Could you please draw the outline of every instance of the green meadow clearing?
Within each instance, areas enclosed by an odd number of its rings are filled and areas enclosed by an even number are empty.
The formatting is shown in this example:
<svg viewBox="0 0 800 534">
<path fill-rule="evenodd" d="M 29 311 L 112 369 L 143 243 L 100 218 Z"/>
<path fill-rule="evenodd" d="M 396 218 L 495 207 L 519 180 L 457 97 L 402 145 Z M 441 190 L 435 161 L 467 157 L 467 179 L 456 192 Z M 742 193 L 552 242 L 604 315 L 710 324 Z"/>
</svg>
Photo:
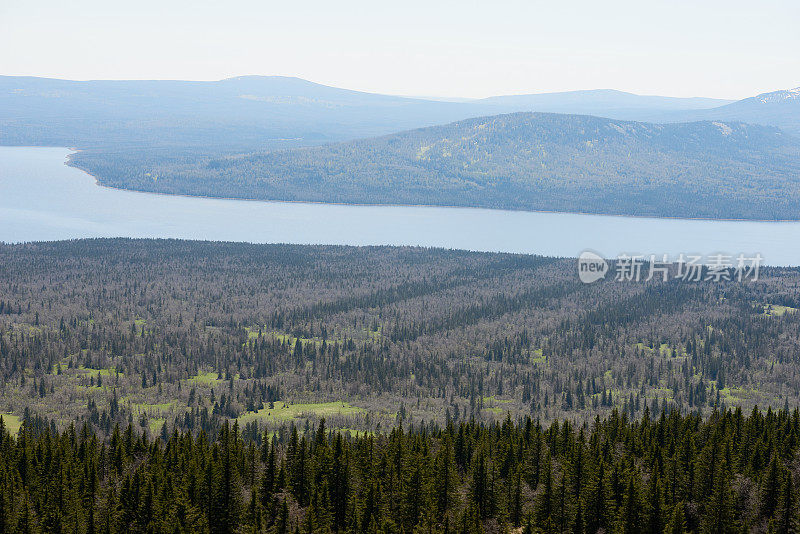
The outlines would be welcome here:
<svg viewBox="0 0 800 534">
<path fill-rule="evenodd" d="M 237 418 L 240 426 L 255 421 L 266 423 L 276 423 L 287 422 L 297 419 L 303 419 L 311 417 L 328 418 L 335 416 L 352 416 L 365 415 L 367 410 L 344 402 L 307 403 L 291 404 L 281 401 L 277 401 L 272 409 L 266 407 L 256 412 L 249 412 Z"/>
</svg>

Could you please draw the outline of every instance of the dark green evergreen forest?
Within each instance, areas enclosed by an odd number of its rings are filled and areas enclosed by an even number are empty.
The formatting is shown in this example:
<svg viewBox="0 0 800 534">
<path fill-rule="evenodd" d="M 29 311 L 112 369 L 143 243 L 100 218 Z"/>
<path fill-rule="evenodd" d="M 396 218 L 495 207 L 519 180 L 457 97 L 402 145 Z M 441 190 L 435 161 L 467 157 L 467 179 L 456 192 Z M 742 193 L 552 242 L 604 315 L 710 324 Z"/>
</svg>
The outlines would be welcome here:
<svg viewBox="0 0 800 534">
<path fill-rule="evenodd" d="M 31 532 L 779 532 L 795 532 L 800 389 L 800 269 L 763 268 L 758 280 L 621 282 L 613 279 L 582 285 L 573 259 L 418 248 L 260 245 L 162 240 L 99 239 L 0 246 L 0 532 Z"/>
<path fill-rule="evenodd" d="M 674 533 L 797 532 L 800 412 L 754 410 L 748 417 L 740 410 L 712 413 L 708 419 L 671 411 L 652 418 L 648 409 L 637 423 L 615 410 L 610 416 L 587 423 L 555 422 L 546 427 L 528 417 L 485 425 L 471 421 L 443 426 L 423 425 L 355 438 L 327 430 L 324 421 L 302 433 L 293 425 L 288 431 L 243 441 L 239 426 L 224 424 L 214 436 L 174 432 L 160 438 L 149 438 L 132 427 L 115 427 L 109 440 L 99 441 L 88 423 L 59 432 L 38 419 L 27 420 L 17 439 L 0 427 L 0 532 L 216 532 L 440 532 L 565 532 Z"/>
</svg>

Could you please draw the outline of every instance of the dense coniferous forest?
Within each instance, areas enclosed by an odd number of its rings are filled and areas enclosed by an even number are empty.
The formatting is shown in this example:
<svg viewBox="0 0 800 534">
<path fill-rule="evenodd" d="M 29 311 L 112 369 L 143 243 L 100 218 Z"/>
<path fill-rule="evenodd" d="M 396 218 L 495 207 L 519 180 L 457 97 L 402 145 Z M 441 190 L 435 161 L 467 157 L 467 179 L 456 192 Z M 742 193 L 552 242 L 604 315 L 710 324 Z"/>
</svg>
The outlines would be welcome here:
<svg viewBox="0 0 800 534">
<path fill-rule="evenodd" d="M 613 278 L 587 286 L 578 280 L 574 260 L 416 248 L 261 245 L 113 239 L 0 246 L 0 413 L 7 413 L 7 424 L 36 414 L 62 427 L 77 419 L 107 437 L 116 424 L 132 424 L 151 435 L 169 434 L 174 429 L 212 433 L 235 419 L 250 440 L 293 422 L 305 428 L 325 417 L 329 427 L 360 435 L 423 422 L 499 421 L 529 415 L 545 422 L 564 418 L 587 422 L 616 408 L 632 419 L 669 408 L 707 413 L 715 407 L 796 406 L 800 403 L 800 377 L 797 370 L 800 339 L 800 270 L 766 268 L 758 281 L 728 282 L 617 282 Z"/>
<path fill-rule="evenodd" d="M 574 260 L 419 248 L 258 245 L 161 240 L 100 239 L 0 246 L 0 532 L 715 532 L 796 532 L 800 382 L 797 371 L 800 337 L 800 269 L 764 268 L 758 280 L 720 281 L 579 282 Z"/>
<path fill-rule="evenodd" d="M 224 156 L 198 153 L 166 153 L 151 150 L 85 151 L 73 155 L 71 163 L 97 177 L 101 184 L 144 191 L 235 198 L 377 204 L 417 204 L 653 216 L 756 219 L 800 219 L 800 190 L 795 179 L 800 169 L 800 142 L 776 127 L 716 122 L 652 124 L 585 116 L 538 113 L 519 113 L 478 118 L 375 138 L 311 147 L 255 152 Z"/>
<path fill-rule="evenodd" d="M 109 440 L 99 440 L 88 424 L 58 432 L 40 419 L 29 419 L 16 439 L 0 426 L 0 532 L 50 533 L 127 532 L 231 533 L 236 532 L 497 533 L 501 532 L 646 533 L 676 533 L 797 532 L 798 513 L 800 411 L 754 411 L 747 417 L 740 410 L 712 413 L 708 419 L 671 410 L 652 417 L 647 409 L 637 423 L 615 410 L 607 417 L 579 425 L 566 421 L 545 426 L 529 417 L 486 425 L 469 422 L 398 427 L 388 433 L 354 437 L 328 431 L 323 420 L 303 433 L 294 428 L 244 441 L 239 426 L 225 424 L 213 435 L 175 432 L 151 439 L 131 426 L 115 426 Z"/>
</svg>

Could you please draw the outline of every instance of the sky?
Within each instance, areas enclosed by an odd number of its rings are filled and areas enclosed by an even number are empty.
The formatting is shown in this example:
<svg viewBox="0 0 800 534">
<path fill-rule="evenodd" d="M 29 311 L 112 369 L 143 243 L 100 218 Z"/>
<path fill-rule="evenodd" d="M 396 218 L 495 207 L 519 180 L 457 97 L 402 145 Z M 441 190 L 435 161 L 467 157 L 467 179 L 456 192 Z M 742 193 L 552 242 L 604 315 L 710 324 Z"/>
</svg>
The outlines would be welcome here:
<svg viewBox="0 0 800 534">
<path fill-rule="evenodd" d="M 295 76 L 328 85 L 380 93 L 419 96 L 472 97 L 585 89 L 610 88 L 645 94 L 712 97 L 735 99 L 800 85 L 800 3 L 796 0 L 766 1 L 714 0 L 561 1 L 515 0 L 406 0 L 399 2 L 352 0 L 257 0 L 71 0 L 0 0 L 0 75 L 26 75 L 76 79 L 167 79 L 212 80 L 241 75 L 274 75 Z"/>
</svg>

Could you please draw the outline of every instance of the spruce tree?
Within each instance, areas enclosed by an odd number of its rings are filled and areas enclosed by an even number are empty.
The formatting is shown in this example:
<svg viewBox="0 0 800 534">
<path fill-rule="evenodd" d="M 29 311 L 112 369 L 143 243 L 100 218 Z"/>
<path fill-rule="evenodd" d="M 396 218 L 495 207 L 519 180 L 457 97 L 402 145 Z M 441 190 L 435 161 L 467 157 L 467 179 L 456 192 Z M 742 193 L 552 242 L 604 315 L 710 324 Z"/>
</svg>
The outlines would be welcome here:
<svg viewBox="0 0 800 534">
<path fill-rule="evenodd" d="M 679 502 L 674 507 L 669 521 L 664 531 L 664 534 L 684 534 L 686 531 L 686 523 L 684 513 L 684 502 Z"/>
</svg>

